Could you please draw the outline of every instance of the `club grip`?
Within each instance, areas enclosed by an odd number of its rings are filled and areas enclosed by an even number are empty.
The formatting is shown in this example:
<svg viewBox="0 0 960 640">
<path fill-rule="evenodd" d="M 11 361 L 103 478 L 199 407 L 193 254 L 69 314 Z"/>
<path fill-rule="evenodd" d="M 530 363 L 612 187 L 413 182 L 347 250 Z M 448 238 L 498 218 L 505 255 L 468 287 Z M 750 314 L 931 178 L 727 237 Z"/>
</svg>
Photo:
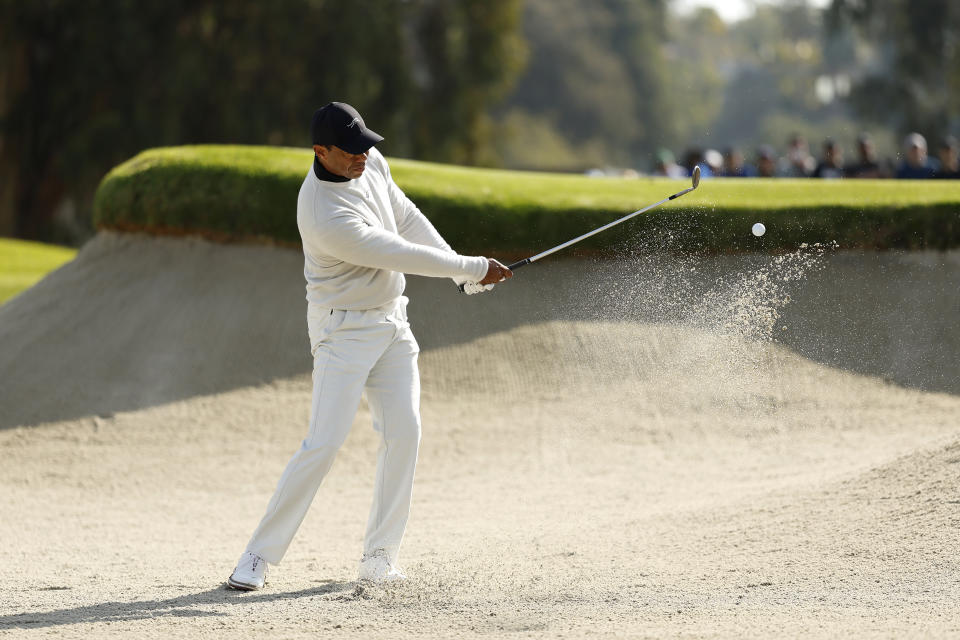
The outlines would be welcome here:
<svg viewBox="0 0 960 640">
<path fill-rule="evenodd" d="M 531 263 L 531 259 L 527 258 L 507 266 L 507 268 L 513 271 L 519 268 Z M 462 284 L 458 286 L 458 290 L 462 293 L 464 292 L 464 285 Z"/>
</svg>

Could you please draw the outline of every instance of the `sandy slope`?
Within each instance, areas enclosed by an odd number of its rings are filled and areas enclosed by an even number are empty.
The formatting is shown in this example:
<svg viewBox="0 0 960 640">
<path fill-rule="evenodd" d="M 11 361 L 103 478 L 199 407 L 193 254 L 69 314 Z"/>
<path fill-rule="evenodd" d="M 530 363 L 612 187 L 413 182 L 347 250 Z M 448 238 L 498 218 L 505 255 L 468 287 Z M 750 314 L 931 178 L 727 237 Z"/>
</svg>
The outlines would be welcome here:
<svg viewBox="0 0 960 640">
<path fill-rule="evenodd" d="M 467 299 L 449 291 L 449 283 L 411 279 L 411 317 L 421 343 L 425 430 L 412 519 L 402 554 L 410 583 L 390 590 L 358 590 L 353 578 L 371 492 L 374 437 L 365 408 L 286 559 L 263 592 L 243 595 L 221 587 L 307 423 L 309 396 L 299 255 L 292 251 L 102 235 L 70 264 L 0 310 L 0 525 L 6 580 L 0 583 L 0 636 L 129 637 L 315 637 L 318 633 L 357 637 L 587 637 L 951 637 L 960 634 L 960 539 L 960 396 L 950 392 L 954 371 L 935 358 L 914 369 L 884 370 L 885 354 L 863 363 L 854 350 L 821 357 L 818 345 L 846 329 L 825 336 L 809 286 L 832 279 L 858 290 L 888 286 L 891 272 L 916 258 L 894 258 L 877 270 L 874 256 L 608 264 L 565 262 L 525 273 L 492 294 Z M 853 303 L 843 317 L 866 334 L 855 349 L 885 344 L 897 363 L 936 338 L 947 351 L 958 342 L 935 313 L 906 332 L 893 312 L 862 317 Z M 957 282 L 956 255 L 946 254 L 936 277 L 913 288 Z"/>
</svg>

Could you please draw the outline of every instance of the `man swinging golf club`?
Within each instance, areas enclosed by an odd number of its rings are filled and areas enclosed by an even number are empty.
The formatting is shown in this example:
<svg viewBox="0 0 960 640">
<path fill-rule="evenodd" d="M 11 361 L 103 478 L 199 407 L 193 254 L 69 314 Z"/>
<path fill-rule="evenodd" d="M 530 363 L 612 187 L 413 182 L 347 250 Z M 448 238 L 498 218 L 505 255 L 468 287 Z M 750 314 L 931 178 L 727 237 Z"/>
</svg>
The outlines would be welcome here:
<svg viewBox="0 0 960 640">
<path fill-rule="evenodd" d="M 314 362 L 312 404 L 308 434 L 284 471 L 264 515 L 227 583 L 243 591 L 263 588 L 268 565 L 280 563 L 350 428 L 365 389 L 374 427 L 381 435 L 373 499 L 359 569 L 359 580 L 391 582 L 406 578 L 396 562 L 409 513 L 420 436 L 418 346 L 407 321 L 404 273 L 453 279 L 467 293 L 479 293 L 512 276 L 512 271 L 494 259 L 457 255 L 394 182 L 385 158 L 373 147 L 384 138 L 366 127 L 359 113 L 348 104 L 333 102 L 315 111 L 310 125 L 315 160 L 301 187 L 297 207 L 297 219 L 305 257 L 308 333 Z"/>
</svg>

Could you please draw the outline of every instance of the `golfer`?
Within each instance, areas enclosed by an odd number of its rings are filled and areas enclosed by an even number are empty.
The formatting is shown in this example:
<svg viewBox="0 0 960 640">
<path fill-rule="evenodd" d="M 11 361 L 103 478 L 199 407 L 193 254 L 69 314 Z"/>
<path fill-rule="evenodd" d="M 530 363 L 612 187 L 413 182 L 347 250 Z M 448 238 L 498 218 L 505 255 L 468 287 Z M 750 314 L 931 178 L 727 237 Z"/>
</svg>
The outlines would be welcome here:
<svg viewBox="0 0 960 640">
<path fill-rule="evenodd" d="M 268 565 L 280 563 L 350 427 L 365 389 L 375 431 L 381 436 L 373 498 L 359 570 L 359 580 L 390 582 L 406 579 L 396 562 L 409 514 L 420 436 L 418 346 L 407 321 L 404 273 L 451 278 L 468 293 L 480 293 L 513 274 L 497 260 L 457 255 L 394 182 L 385 158 L 373 147 L 384 138 L 366 127 L 361 115 L 348 104 L 333 102 L 317 110 L 312 117 L 311 134 L 315 158 L 298 194 L 297 218 L 305 259 L 308 334 L 314 362 L 311 416 L 307 435 L 285 469 L 263 516 L 227 584 L 243 591 L 263 588 Z"/>
</svg>

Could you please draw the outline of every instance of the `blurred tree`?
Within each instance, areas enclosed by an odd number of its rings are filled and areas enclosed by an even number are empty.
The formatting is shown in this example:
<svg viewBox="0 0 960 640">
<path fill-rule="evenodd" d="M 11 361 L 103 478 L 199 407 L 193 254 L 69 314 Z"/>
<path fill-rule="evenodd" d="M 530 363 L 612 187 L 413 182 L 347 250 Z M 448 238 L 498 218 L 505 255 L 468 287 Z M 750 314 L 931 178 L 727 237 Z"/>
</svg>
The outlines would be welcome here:
<svg viewBox="0 0 960 640">
<path fill-rule="evenodd" d="M 596 164 L 630 164 L 651 153 L 673 130 L 666 87 L 668 70 L 664 66 L 665 0 L 526 0 L 522 26 L 530 51 L 529 63 L 498 114 L 508 131 L 517 129 L 519 122 L 537 120 L 537 126 L 527 127 L 522 136 L 505 133 L 499 137 L 499 149 L 507 163 L 579 170 Z M 566 158 L 552 154 L 566 147 Z M 536 139 L 542 140 L 543 152 L 533 148 L 541 144 Z"/>
<path fill-rule="evenodd" d="M 421 99 L 411 123 L 413 153 L 419 158 L 465 164 L 494 163 L 490 142 L 491 130 L 487 114 L 490 106 L 500 100 L 511 86 L 524 61 L 525 45 L 519 30 L 521 11 L 521 2 L 490 2 L 486 0 L 419 0 L 413 23 L 420 55 L 414 59 Z"/>
<path fill-rule="evenodd" d="M 951 130 L 960 131 L 960 4 L 952 0 L 833 0 L 828 13 L 830 28 L 839 32 L 852 23 L 867 38 L 881 42 L 870 61 L 872 68 L 854 86 L 850 100 L 858 112 L 876 122 L 893 127 L 901 134 L 918 130 L 929 136 L 940 136 Z"/>
<path fill-rule="evenodd" d="M 815 91 L 815 83 L 818 76 L 824 73 L 823 49 L 820 42 L 821 30 L 820 12 L 801 3 L 787 6 L 758 6 L 754 15 L 730 27 L 730 40 L 733 44 L 723 105 L 711 130 L 712 138 L 719 144 L 748 142 L 752 145 L 757 144 L 756 134 L 763 129 L 762 123 L 768 118 L 820 121 L 836 116 L 837 106 L 831 102 L 825 104 L 819 100 Z M 777 144 L 783 143 L 791 131 L 782 131 L 777 139 L 762 141 Z"/>
<path fill-rule="evenodd" d="M 508 87 L 523 59 L 519 27 L 520 0 L 450 2 L 442 0 L 277 0 L 268 3 L 255 0 L 167 0 L 162 2 L 127 0 L 0 0 L 0 234 L 50 240 L 72 229 L 54 217 L 76 211 L 73 234 L 88 220 L 92 193 L 104 171 L 143 148 L 161 145 L 214 142 L 307 145 L 308 122 L 313 109 L 332 100 L 350 101 L 386 139 L 382 147 L 389 153 L 469 163 L 489 157 L 486 112 Z"/>
<path fill-rule="evenodd" d="M 676 70 L 671 88 L 676 111 L 683 114 L 684 129 L 679 141 L 697 147 L 740 147 L 750 159 L 760 144 L 771 144 L 781 148 L 795 132 L 807 137 L 815 153 L 825 137 L 834 138 L 850 151 L 863 125 L 844 99 L 852 79 L 860 70 L 863 61 L 858 53 L 865 43 L 846 30 L 827 32 L 823 26 L 823 11 L 810 5 L 807 0 L 792 0 L 778 4 L 757 4 L 752 15 L 732 24 L 723 23 L 712 9 L 703 9 L 688 15 L 674 15 L 670 21 L 671 67 Z M 889 137 L 878 131 L 875 140 L 887 152 Z"/>
<path fill-rule="evenodd" d="M 734 45 L 729 27 L 712 8 L 702 8 L 687 17 L 672 15 L 668 21 L 667 63 L 670 71 L 669 87 L 671 102 L 674 106 L 674 113 L 683 114 L 673 122 L 675 136 L 662 142 L 674 148 L 696 141 L 702 141 L 711 131 L 723 104 L 723 88 L 730 75 L 732 68 L 730 61 L 734 59 Z"/>
<path fill-rule="evenodd" d="M 822 11 L 805 0 L 788 0 L 775 4 L 757 4 L 752 16 L 732 24 L 725 23 L 713 9 L 702 8 L 688 14 L 667 14 L 664 9 L 668 0 L 526 0 L 523 29 L 530 49 L 530 62 L 505 104 L 496 112 L 502 125 L 497 147 L 507 167 L 581 169 L 592 166 L 623 165 L 650 170 L 656 148 L 663 145 L 681 155 L 684 147 L 741 147 L 749 154 L 760 143 L 784 144 L 793 130 L 810 132 L 814 148 L 827 136 L 851 146 L 861 128 L 844 99 L 859 61 L 855 50 L 864 44 L 849 33 L 824 33 Z M 777 130 L 786 123 L 794 123 L 791 129 Z"/>
</svg>

